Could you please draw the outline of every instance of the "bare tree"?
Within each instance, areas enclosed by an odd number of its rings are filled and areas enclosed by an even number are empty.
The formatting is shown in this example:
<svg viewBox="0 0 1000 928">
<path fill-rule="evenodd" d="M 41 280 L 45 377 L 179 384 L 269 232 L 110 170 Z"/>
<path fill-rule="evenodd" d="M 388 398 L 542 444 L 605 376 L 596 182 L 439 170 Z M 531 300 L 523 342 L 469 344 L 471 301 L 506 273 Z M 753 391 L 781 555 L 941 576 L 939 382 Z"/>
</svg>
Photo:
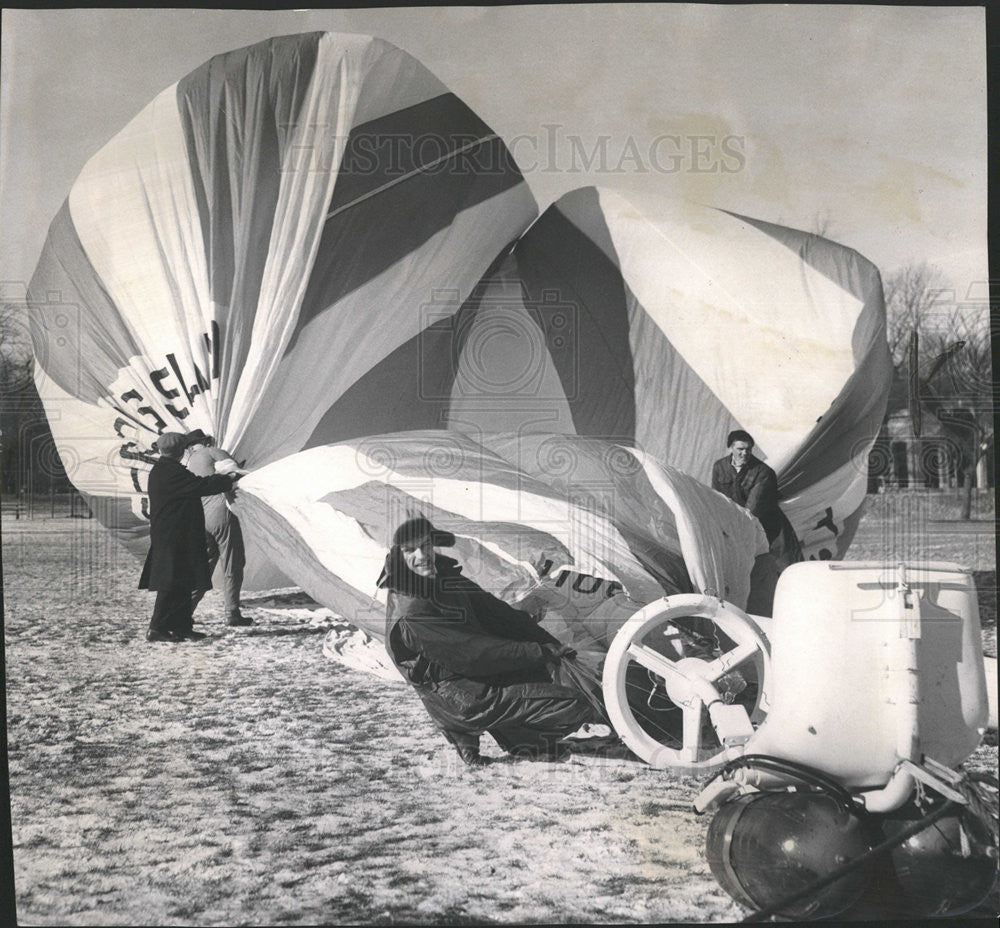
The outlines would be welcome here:
<svg viewBox="0 0 1000 928">
<path fill-rule="evenodd" d="M 24 303 L 2 302 L 0 306 L 0 489 L 10 493 L 24 485 L 32 466 L 30 459 L 32 440 L 37 447 L 37 436 L 44 435 L 52 441 L 33 379 L 34 359 Z"/>
<path fill-rule="evenodd" d="M 0 304 L 0 395 L 8 396 L 24 388 L 31 379 L 33 364 L 32 347 L 22 304 L 5 302 Z"/>
<path fill-rule="evenodd" d="M 992 447 L 994 398 L 989 307 L 983 302 L 956 303 L 954 292 L 935 267 L 923 262 L 906 265 L 884 276 L 888 342 L 898 375 L 908 383 L 909 403 L 915 434 L 919 435 L 921 410 L 934 414 L 950 440 L 965 490 L 962 507 L 962 519 L 971 517 L 972 486 L 977 468 Z"/>
<path fill-rule="evenodd" d="M 986 305 L 956 303 L 945 313 L 939 313 L 935 320 L 937 324 L 922 337 L 927 355 L 942 359 L 926 377 L 921 386 L 920 403 L 936 416 L 959 449 L 964 490 L 961 518 L 970 519 L 973 476 L 993 444 L 995 391 L 992 373 L 992 343 L 997 333 L 991 331 L 991 320 Z"/>
<path fill-rule="evenodd" d="M 942 303 L 950 303 L 943 298 L 952 292 L 945 284 L 939 272 L 925 262 L 908 264 L 886 275 L 883 279 L 887 319 L 887 336 L 894 363 L 897 368 L 904 363 L 911 333 L 920 330 L 922 335 L 930 318 L 940 316 L 939 310 Z M 941 320 L 935 319 L 935 325 Z"/>
</svg>

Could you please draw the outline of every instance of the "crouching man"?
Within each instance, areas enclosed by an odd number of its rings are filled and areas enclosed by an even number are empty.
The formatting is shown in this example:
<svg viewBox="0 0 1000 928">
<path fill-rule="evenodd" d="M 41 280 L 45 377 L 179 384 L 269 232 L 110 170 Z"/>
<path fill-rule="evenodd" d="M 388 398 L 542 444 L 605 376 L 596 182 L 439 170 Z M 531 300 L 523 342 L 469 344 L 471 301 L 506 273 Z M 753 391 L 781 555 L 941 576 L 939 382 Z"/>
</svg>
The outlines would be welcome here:
<svg viewBox="0 0 1000 928">
<path fill-rule="evenodd" d="M 506 752 L 529 759 L 552 760 L 565 757 L 569 750 L 558 740 L 594 719 L 594 711 L 580 692 L 552 681 L 560 659 L 576 653 L 539 627 L 527 613 L 514 609 L 464 577 L 456 560 L 436 553 L 433 548 L 454 546 L 454 534 L 435 530 L 426 518 L 415 518 L 398 526 L 378 584 L 388 589 L 385 645 L 393 662 L 418 693 L 429 714 L 465 763 L 476 767 L 488 762 L 479 753 L 479 736 L 487 731 Z"/>
</svg>

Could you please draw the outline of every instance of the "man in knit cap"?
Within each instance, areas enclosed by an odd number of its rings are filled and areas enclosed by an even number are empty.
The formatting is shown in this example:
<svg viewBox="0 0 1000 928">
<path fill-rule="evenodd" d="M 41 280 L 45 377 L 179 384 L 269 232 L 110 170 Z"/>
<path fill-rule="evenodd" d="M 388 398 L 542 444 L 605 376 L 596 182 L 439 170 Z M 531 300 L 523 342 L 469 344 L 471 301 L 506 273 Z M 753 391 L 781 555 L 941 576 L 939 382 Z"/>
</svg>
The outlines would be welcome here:
<svg viewBox="0 0 1000 928">
<path fill-rule="evenodd" d="M 593 708 L 579 691 L 552 681 L 560 660 L 576 654 L 539 626 L 529 614 L 509 606 L 462 575 L 458 562 L 433 550 L 454 545 L 454 534 L 437 530 L 425 517 L 406 520 L 395 532 L 379 585 L 388 589 L 386 647 L 393 662 L 417 692 L 435 723 L 468 766 L 482 766 L 487 760 L 479 755 L 479 735 L 488 731 L 505 751 L 521 758 L 556 761 L 568 755 L 568 749 L 558 741 L 595 717 Z"/>
</svg>

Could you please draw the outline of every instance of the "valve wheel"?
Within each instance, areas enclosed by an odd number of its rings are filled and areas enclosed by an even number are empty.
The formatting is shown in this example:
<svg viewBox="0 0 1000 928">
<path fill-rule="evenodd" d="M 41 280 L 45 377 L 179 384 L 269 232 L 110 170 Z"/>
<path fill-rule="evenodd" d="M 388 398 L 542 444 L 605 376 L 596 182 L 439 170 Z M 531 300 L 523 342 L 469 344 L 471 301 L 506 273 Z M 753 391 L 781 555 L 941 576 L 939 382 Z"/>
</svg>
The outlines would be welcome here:
<svg viewBox="0 0 1000 928">
<path fill-rule="evenodd" d="M 744 710 L 747 718 L 741 724 L 739 710 L 725 709 L 746 730 L 761 723 L 770 708 L 766 687 L 770 673 L 769 643 L 759 625 L 738 607 L 717 598 L 698 594 L 668 596 L 646 606 L 629 619 L 614 638 L 605 660 L 602 685 L 609 718 L 621 738 L 632 751 L 656 768 L 676 768 L 699 773 L 711 770 L 742 754 L 743 739 L 727 735 L 719 708 L 737 706 Z"/>
</svg>

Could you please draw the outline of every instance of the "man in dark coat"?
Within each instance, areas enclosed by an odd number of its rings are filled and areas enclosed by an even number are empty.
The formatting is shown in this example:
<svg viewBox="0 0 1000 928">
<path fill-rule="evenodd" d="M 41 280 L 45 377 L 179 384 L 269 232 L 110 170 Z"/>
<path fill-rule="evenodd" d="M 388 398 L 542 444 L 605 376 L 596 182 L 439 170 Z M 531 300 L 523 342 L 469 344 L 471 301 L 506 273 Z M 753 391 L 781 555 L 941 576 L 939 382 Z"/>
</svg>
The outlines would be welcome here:
<svg viewBox="0 0 1000 928">
<path fill-rule="evenodd" d="M 391 659 L 417 692 L 435 723 L 466 764 L 477 767 L 487 762 L 479 754 L 479 735 L 488 731 L 506 752 L 530 759 L 562 759 L 569 751 L 557 741 L 589 721 L 596 721 L 592 707 L 577 690 L 553 682 L 553 671 L 561 659 L 576 654 L 538 626 L 531 616 L 502 602 L 462 575 L 458 561 L 435 553 L 434 546 L 452 546 L 456 540 L 451 533 L 436 531 L 426 518 L 415 518 L 403 523 L 397 530 L 378 586 L 388 588 L 386 647 Z"/>
<path fill-rule="evenodd" d="M 712 487 L 751 512 L 761 523 L 770 546 L 770 552 L 776 559 L 780 569 L 803 559 L 800 545 L 791 524 L 780 508 L 777 476 L 773 469 L 752 454 L 754 439 L 745 430 L 733 430 L 727 437 L 728 455 L 714 462 L 712 474 Z"/>
<path fill-rule="evenodd" d="M 139 582 L 139 589 L 155 590 L 157 595 L 147 637 L 148 641 L 166 641 L 198 640 L 206 636 L 193 630 L 192 592 L 197 589 L 208 589 L 212 586 L 205 541 L 205 522 L 200 497 L 231 491 L 236 478 L 226 475 L 196 477 L 180 463 L 188 441 L 188 435 L 168 431 L 159 437 L 154 447 L 161 455 L 150 472 L 148 487 L 150 506 L 150 547 Z"/>
</svg>

